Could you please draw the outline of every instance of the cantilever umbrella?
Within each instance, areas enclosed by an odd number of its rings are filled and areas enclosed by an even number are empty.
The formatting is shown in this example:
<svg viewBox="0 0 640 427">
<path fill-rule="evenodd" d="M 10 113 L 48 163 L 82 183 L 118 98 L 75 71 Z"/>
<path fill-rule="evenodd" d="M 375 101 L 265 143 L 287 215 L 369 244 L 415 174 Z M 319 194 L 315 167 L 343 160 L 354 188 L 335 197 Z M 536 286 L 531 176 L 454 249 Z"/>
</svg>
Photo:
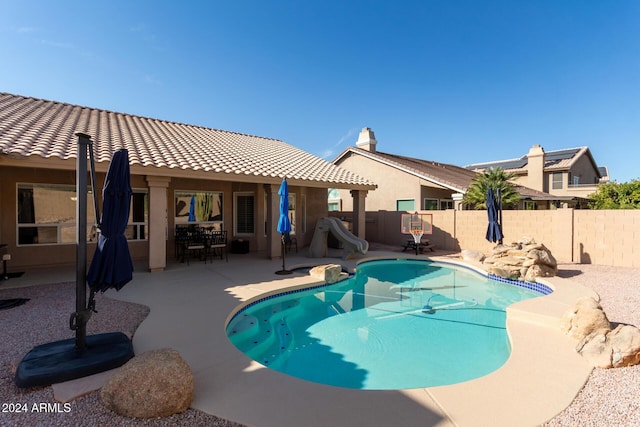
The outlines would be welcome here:
<svg viewBox="0 0 640 427">
<path fill-rule="evenodd" d="M 289 274 L 292 272 L 285 269 L 285 235 L 291 231 L 291 225 L 288 213 L 288 184 L 285 177 L 282 182 L 278 191 L 278 194 L 280 198 L 280 213 L 277 230 L 281 235 L 281 237 L 282 270 L 277 271 L 276 274 Z"/>
<path fill-rule="evenodd" d="M 133 266 L 125 233 L 128 222 L 132 192 L 130 184 L 130 170 L 127 150 L 121 149 L 115 152 L 108 170 L 103 189 L 103 203 L 102 218 L 100 222 L 100 234 L 96 250 L 87 274 L 87 281 L 92 292 L 104 292 L 110 288 L 120 289 L 132 279 Z"/>
<path fill-rule="evenodd" d="M 78 133 L 76 180 L 77 205 L 76 232 L 76 312 L 72 313 L 69 323 L 70 329 L 76 331 L 76 337 L 44 344 L 35 347 L 25 356 L 16 369 L 15 378 L 16 385 L 23 388 L 47 385 L 84 377 L 119 367 L 134 356 L 131 340 L 121 332 L 104 333 L 86 336 L 86 324 L 95 308 L 93 297 L 96 291 L 104 291 L 111 287 L 118 289 L 131 280 L 133 268 L 124 232 L 128 219 L 131 190 L 129 180 L 129 165 L 126 149 L 115 153 L 106 178 L 103 196 L 104 212 L 99 243 L 91 267 L 89 278 L 91 293 L 88 305 L 86 299 L 87 276 L 86 269 L 87 178 L 87 149 L 90 155 L 91 175 L 91 185 L 94 190 L 95 176 L 92 142 L 89 135 Z M 96 219 L 98 214 L 96 201 Z"/>
<path fill-rule="evenodd" d="M 488 217 L 488 226 L 486 234 L 486 239 L 490 242 L 497 242 L 502 240 L 503 236 L 500 224 L 498 220 L 498 209 L 496 200 L 493 189 L 489 188 L 487 192 L 486 201 L 486 206 Z"/>
</svg>

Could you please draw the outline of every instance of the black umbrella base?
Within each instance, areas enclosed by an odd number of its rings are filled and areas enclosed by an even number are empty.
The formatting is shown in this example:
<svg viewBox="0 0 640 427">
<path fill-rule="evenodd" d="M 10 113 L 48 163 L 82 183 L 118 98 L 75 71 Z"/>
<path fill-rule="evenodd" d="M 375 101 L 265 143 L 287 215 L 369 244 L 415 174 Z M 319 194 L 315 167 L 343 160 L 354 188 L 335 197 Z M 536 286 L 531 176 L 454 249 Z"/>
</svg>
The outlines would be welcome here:
<svg viewBox="0 0 640 427">
<path fill-rule="evenodd" d="M 285 275 L 292 274 L 292 271 L 288 270 L 283 270 L 285 269 L 277 271 L 274 273 L 280 275 Z"/>
<path fill-rule="evenodd" d="M 121 366 L 134 356 L 131 340 L 124 334 L 119 332 L 92 335 L 86 337 L 87 348 L 82 353 L 76 349 L 75 338 L 44 344 L 33 348 L 23 359 L 18 366 L 15 376 L 15 382 L 17 386 L 23 388 L 49 385 L 84 377 L 116 368 Z"/>
</svg>

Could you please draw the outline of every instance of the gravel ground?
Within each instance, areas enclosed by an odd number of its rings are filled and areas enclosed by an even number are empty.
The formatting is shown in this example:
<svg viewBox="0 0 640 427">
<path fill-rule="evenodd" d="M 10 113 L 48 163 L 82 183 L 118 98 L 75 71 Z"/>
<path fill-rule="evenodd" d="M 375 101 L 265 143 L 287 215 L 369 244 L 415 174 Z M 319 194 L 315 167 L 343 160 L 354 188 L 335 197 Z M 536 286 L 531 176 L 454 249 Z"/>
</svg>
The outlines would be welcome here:
<svg viewBox="0 0 640 427">
<path fill-rule="evenodd" d="M 100 401 L 99 392 L 94 392 L 71 402 L 68 412 L 38 413 L 33 410 L 33 404 L 56 402 L 51 387 L 18 389 L 13 382 L 14 367 L 28 351 L 38 344 L 74 337 L 68 327 L 69 315 L 73 308 L 69 306 L 69 301 L 75 301 L 75 283 L 52 284 L 19 289 L 0 289 L 0 299 L 19 298 L 31 298 L 27 305 L 0 311 L 0 329 L 2 333 L 2 351 L 0 355 L 0 402 L 3 406 L 0 415 L 0 426 L 41 426 L 45 427 L 66 426 L 174 426 L 178 425 L 203 426 L 242 427 L 239 424 L 191 409 L 183 413 L 162 419 L 138 420 L 119 416 L 105 408 Z M 595 369 L 586 384 L 568 408 L 544 425 L 545 427 L 606 426 L 640 426 L 640 365 L 634 367 L 611 369 Z M 593 288 L 601 297 L 601 304 L 611 322 L 640 326 L 640 271 L 636 269 L 566 264 L 559 266 L 559 275 Z M 87 326 L 87 334 L 118 331 L 132 335 L 137 327 L 148 314 L 146 306 L 116 301 L 98 294 L 97 301 L 98 313 L 94 314 Z M 27 404 L 27 412 L 6 412 L 10 404 Z"/>
<path fill-rule="evenodd" d="M 569 407 L 546 424 L 547 427 L 592 427 L 625 427 L 640 426 L 640 365 L 630 367 L 609 369 L 594 369 L 588 381 Z M 559 265 L 559 275 L 581 283 L 595 290 L 600 296 L 600 303 L 613 326 L 620 324 L 629 324 L 640 327 L 640 273 L 638 269 L 588 265 L 570 265 Z"/>
<path fill-rule="evenodd" d="M 25 354 L 35 346 L 45 343 L 75 337 L 74 333 L 68 327 L 69 317 L 75 306 L 75 282 L 51 285 L 41 285 L 19 289 L 0 289 L 0 299 L 30 298 L 26 305 L 0 311 L 0 330 L 2 334 L 2 351 L 0 355 L 0 404 L 27 404 L 27 412 L 5 412 L 4 405 L 0 414 L 0 426 L 50 427 L 93 426 L 202 426 L 243 427 L 239 424 L 192 409 L 173 416 L 159 419 L 134 419 L 120 416 L 107 409 L 100 401 L 99 391 L 93 392 L 71 402 L 68 412 L 50 413 L 33 412 L 33 405 L 44 402 L 55 403 L 52 387 L 43 387 L 23 389 L 16 387 L 13 380 L 15 368 Z M 132 336 L 134 331 L 149 313 L 149 309 L 141 305 L 112 300 L 98 293 L 96 300 L 96 308 L 99 313 L 94 313 L 87 325 L 87 334 L 120 331 Z"/>
</svg>

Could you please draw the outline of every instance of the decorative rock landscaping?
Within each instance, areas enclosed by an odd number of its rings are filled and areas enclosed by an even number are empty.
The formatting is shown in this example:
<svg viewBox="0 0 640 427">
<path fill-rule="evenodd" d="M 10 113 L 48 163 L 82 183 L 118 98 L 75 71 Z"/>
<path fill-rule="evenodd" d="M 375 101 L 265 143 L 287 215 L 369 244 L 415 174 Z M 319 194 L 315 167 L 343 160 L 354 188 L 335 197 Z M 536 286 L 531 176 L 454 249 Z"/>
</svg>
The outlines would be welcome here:
<svg viewBox="0 0 640 427">
<path fill-rule="evenodd" d="M 614 368 L 640 364 L 640 329 L 632 325 L 625 325 L 621 324 L 612 330 L 611 325 L 599 303 L 594 298 L 581 298 L 564 315 L 561 324 L 561 330 L 568 335 L 579 340 L 576 349 L 592 366 L 600 368 Z"/>
<path fill-rule="evenodd" d="M 518 241 L 510 244 L 511 245 L 500 244 L 494 247 L 491 256 L 485 258 L 483 263 L 487 271 L 492 274 L 505 278 L 533 282 L 539 277 L 554 277 L 557 273 L 557 262 L 549 250 L 541 243 L 536 243 L 534 239 L 529 237 L 524 237 Z"/>
</svg>

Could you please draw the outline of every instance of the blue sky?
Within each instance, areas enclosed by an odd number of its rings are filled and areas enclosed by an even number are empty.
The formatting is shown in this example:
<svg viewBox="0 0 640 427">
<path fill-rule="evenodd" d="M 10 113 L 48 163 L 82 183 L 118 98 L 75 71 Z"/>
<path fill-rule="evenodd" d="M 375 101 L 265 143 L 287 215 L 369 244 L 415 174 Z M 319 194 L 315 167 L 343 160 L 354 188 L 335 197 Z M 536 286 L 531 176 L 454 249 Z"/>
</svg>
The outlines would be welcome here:
<svg viewBox="0 0 640 427">
<path fill-rule="evenodd" d="M 183 1 L 67 1 L 0 0 L 0 91 L 280 139 L 330 161 L 356 140 L 361 127 L 372 127 L 378 141 L 378 150 L 458 165 L 521 157 L 535 143 L 547 150 L 588 146 L 599 166 L 608 166 L 612 179 L 622 183 L 640 176 L 640 1 L 504 0 L 375 1 L 343 0 Z"/>
</svg>

